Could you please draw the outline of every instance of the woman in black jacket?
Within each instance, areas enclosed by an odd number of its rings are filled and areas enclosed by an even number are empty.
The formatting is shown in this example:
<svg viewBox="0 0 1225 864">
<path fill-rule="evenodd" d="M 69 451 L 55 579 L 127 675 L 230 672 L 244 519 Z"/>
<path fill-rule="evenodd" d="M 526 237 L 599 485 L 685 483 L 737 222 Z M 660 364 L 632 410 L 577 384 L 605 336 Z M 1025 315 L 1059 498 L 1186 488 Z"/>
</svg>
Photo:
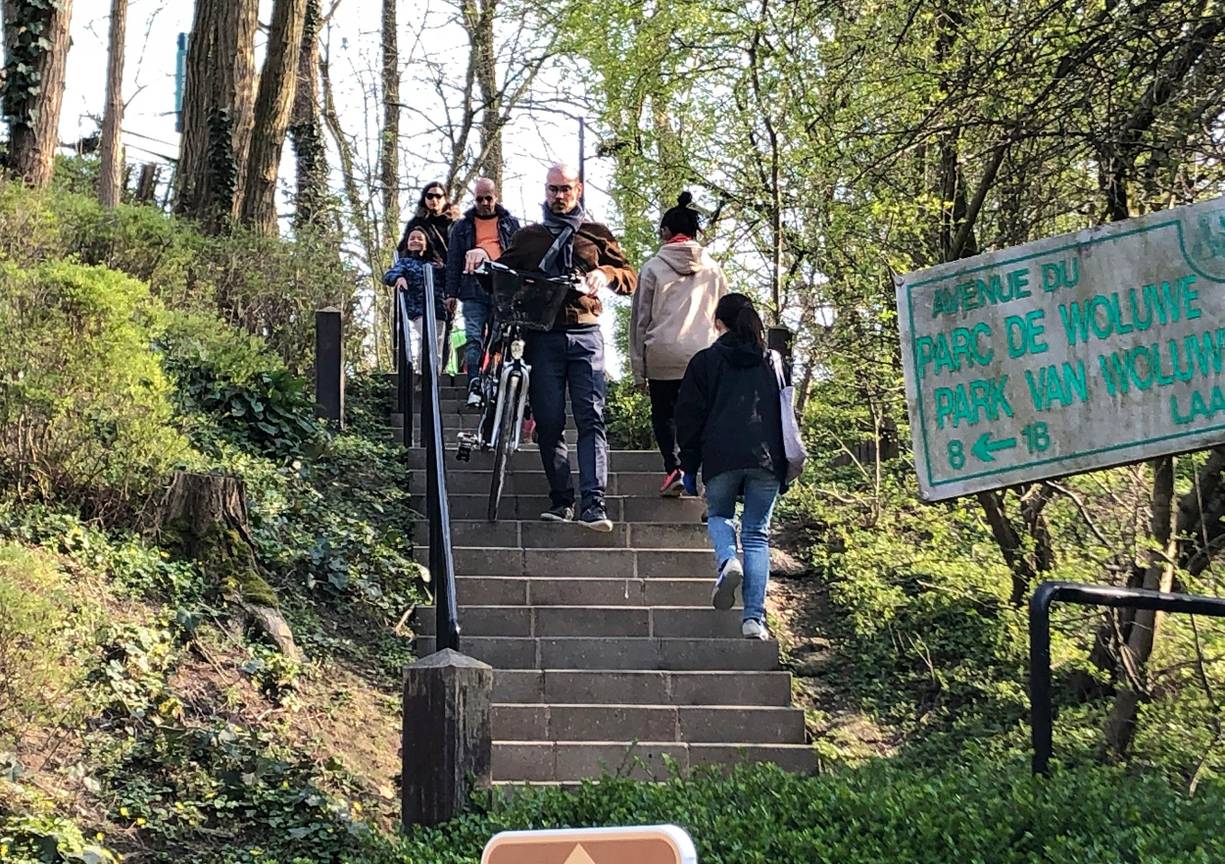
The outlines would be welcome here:
<svg viewBox="0 0 1225 864">
<path fill-rule="evenodd" d="M 398 256 L 403 257 L 408 253 L 407 242 L 410 232 L 419 228 L 425 234 L 427 242 L 425 257 L 437 266 L 444 266 L 447 258 L 450 234 L 454 220 L 446 191 L 442 184 L 436 181 L 428 184 L 423 188 L 414 216 L 406 225 L 400 242 L 397 247 Z"/>
<path fill-rule="evenodd" d="M 687 367 L 675 410 L 681 463 L 687 489 L 694 491 L 697 471 L 701 468 L 708 508 L 708 531 L 716 556 L 718 574 L 711 600 L 716 609 L 729 609 L 734 605 L 736 589 L 743 585 L 742 635 L 754 639 L 767 639 L 764 604 L 769 571 L 768 533 L 771 515 L 786 473 L 779 385 L 765 345 L 764 326 L 749 297 L 734 292 L 720 299 L 715 311 L 715 329 L 721 334 L 714 344 L 695 355 Z M 739 534 L 745 561 L 738 560 L 735 515 L 738 497 L 745 501 Z"/>
</svg>

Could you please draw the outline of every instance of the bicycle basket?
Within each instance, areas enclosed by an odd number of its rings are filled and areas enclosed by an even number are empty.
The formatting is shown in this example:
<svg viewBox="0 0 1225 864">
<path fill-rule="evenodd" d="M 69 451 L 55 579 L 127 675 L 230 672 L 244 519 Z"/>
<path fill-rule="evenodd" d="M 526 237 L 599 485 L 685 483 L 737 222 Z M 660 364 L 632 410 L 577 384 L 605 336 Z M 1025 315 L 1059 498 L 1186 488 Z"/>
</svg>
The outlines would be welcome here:
<svg viewBox="0 0 1225 864">
<path fill-rule="evenodd" d="M 546 276 L 540 273 L 523 273 L 504 267 L 493 265 L 491 269 L 491 291 L 499 320 L 505 323 L 515 323 L 529 329 L 547 330 L 552 327 L 569 291 L 574 288 L 575 282 L 569 279 Z"/>
</svg>

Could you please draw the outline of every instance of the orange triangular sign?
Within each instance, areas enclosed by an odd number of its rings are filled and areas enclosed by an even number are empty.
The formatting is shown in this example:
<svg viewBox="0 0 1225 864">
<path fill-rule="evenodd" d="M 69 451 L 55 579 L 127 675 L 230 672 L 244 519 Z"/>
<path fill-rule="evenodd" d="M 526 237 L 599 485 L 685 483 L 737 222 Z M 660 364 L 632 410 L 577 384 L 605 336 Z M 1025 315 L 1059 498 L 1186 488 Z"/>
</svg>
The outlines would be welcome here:
<svg viewBox="0 0 1225 864">
<path fill-rule="evenodd" d="M 574 850 L 566 859 L 564 864 L 595 864 L 594 860 L 586 851 L 581 844 L 575 846 Z"/>
</svg>

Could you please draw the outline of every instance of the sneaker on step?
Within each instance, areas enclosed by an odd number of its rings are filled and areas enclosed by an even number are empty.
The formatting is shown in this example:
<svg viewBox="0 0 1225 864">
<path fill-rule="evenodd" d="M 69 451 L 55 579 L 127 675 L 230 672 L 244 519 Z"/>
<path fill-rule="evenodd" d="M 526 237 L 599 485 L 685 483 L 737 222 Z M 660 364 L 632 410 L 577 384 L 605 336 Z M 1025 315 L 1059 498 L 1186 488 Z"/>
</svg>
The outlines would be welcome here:
<svg viewBox="0 0 1225 864">
<path fill-rule="evenodd" d="M 731 609 L 735 602 L 735 594 L 743 580 L 743 567 L 738 558 L 733 557 L 725 561 L 719 570 L 718 577 L 712 593 L 712 603 L 714 608 L 722 610 Z"/>
<path fill-rule="evenodd" d="M 666 475 L 661 485 L 659 493 L 661 497 L 670 498 L 679 497 L 684 490 L 682 475 L 679 469 L 675 469 Z"/>
<path fill-rule="evenodd" d="M 742 634 L 744 638 L 764 641 L 769 639 L 769 634 L 764 624 L 760 621 L 753 619 L 749 619 L 742 622 Z"/>
<path fill-rule="evenodd" d="M 481 392 L 480 382 L 478 378 L 470 384 L 466 403 L 466 407 L 470 409 L 477 409 L 481 407 L 483 403 L 483 398 Z"/>
<path fill-rule="evenodd" d="M 541 521 L 562 523 L 574 521 L 574 508 L 570 505 L 558 505 L 542 513 L 540 517 Z"/>
<path fill-rule="evenodd" d="M 613 524 L 607 515 L 605 508 L 601 505 L 591 505 L 584 509 L 578 521 L 580 525 L 591 530 L 603 533 L 607 533 L 613 531 Z"/>
</svg>

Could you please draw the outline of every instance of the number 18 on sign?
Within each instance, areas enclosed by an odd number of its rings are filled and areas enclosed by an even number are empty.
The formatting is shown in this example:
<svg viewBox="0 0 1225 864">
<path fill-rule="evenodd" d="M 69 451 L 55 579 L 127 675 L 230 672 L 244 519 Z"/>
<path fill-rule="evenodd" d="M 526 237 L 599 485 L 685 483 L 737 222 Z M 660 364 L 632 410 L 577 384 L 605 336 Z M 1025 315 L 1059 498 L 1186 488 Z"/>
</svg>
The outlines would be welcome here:
<svg viewBox="0 0 1225 864">
<path fill-rule="evenodd" d="M 1225 440 L 1225 199 L 1217 199 L 909 273 L 897 280 L 897 297 L 907 398 L 921 494 L 930 501 L 1211 446 Z"/>
</svg>

